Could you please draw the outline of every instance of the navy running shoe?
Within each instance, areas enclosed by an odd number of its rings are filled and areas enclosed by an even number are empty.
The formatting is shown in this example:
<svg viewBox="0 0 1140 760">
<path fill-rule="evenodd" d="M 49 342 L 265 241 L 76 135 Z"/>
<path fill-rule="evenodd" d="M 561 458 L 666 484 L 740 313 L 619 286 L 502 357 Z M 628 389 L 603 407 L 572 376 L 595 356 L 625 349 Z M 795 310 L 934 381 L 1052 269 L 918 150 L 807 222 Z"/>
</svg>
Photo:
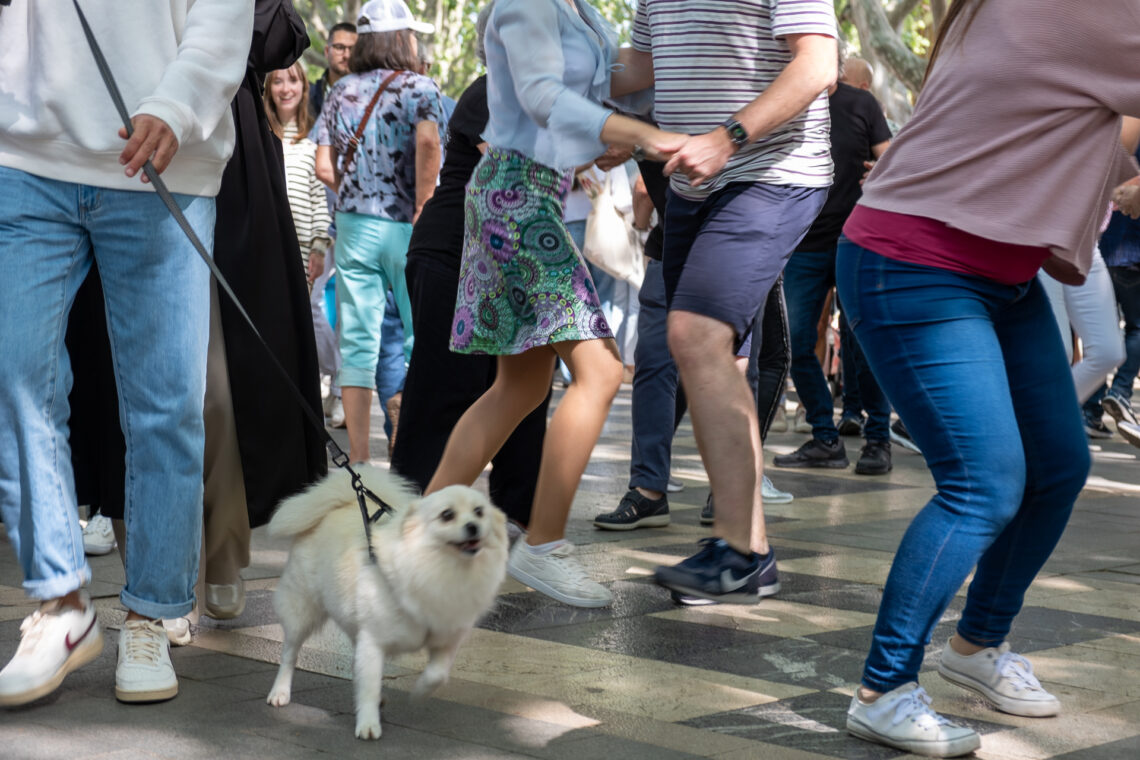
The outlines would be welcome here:
<svg viewBox="0 0 1140 760">
<path fill-rule="evenodd" d="M 655 582 L 673 592 L 673 599 L 683 604 L 692 604 L 701 599 L 716 602 L 754 604 L 763 596 L 771 595 L 780 590 L 774 553 L 770 552 L 763 560 L 754 552 L 749 558 L 737 552 L 721 538 L 706 538 L 699 541 L 701 548 L 696 554 L 674 566 L 659 566 L 655 572 Z"/>
</svg>

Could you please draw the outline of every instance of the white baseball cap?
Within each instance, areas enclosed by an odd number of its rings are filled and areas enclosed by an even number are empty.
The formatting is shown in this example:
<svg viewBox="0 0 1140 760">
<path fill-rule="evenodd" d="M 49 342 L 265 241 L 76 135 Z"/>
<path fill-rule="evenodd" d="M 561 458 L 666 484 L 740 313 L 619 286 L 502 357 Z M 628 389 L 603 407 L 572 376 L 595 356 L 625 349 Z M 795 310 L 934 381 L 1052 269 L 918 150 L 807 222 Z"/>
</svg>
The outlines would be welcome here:
<svg viewBox="0 0 1140 760">
<path fill-rule="evenodd" d="M 426 34 L 434 33 L 434 25 L 415 20 L 404 0 L 371 0 L 362 7 L 356 27 L 359 34 L 378 32 L 387 32 L 407 29 Z"/>
</svg>

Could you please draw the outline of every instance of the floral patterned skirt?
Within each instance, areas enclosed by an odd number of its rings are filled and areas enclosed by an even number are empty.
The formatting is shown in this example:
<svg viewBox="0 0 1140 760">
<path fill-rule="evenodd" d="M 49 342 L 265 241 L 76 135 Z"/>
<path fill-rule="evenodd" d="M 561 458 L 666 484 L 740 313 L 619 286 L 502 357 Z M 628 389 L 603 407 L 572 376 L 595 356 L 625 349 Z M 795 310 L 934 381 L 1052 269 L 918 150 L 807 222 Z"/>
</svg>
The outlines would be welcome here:
<svg viewBox="0 0 1140 760">
<path fill-rule="evenodd" d="M 562 174 L 515 151 L 489 148 L 472 175 L 466 193 L 464 244 L 450 350 L 470 354 L 518 354 L 535 347 L 559 342 L 612 337 L 591 277 L 563 222 L 563 202 L 570 186 L 571 173 Z"/>
</svg>

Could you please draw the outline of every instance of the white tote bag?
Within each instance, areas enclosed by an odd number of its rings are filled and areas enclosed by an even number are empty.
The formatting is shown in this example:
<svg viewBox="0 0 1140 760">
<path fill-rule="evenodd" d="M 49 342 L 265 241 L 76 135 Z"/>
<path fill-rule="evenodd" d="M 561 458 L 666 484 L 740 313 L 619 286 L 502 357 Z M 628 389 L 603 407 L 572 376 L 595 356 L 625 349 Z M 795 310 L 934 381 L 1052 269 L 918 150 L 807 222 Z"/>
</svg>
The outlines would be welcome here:
<svg viewBox="0 0 1140 760">
<path fill-rule="evenodd" d="M 640 289 L 645 273 L 643 253 L 640 238 L 629 220 L 619 212 L 613 201 L 610 174 L 607 173 L 603 184 L 591 195 L 592 209 L 587 219 L 583 255 L 589 261 L 617 279 L 624 280 Z"/>
</svg>

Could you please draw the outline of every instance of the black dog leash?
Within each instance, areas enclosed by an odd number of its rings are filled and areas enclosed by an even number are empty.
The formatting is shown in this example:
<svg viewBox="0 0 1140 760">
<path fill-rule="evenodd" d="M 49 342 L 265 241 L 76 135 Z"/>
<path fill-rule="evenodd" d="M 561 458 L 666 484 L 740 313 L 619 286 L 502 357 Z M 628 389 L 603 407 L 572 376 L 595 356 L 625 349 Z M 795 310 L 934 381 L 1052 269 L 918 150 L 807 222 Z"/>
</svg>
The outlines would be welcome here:
<svg viewBox="0 0 1140 760">
<path fill-rule="evenodd" d="M 144 164 L 143 170 L 153 187 L 210 271 L 219 286 L 227 295 L 264 349 L 311 424 L 323 439 L 333 464 L 348 471 L 363 519 L 369 557 L 372 562 L 376 560 L 368 526 L 392 511 L 392 507 L 365 486 L 359 475 L 350 465 L 348 456 L 332 438 L 305 399 L 258 330 L 227 281 L 185 217 L 149 159 Z M 134 130 L 123 99 L 108 65 L 77 0 L 72 0 L 96 64 L 123 123 L 129 139 Z M 371 501 L 378 506 L 377 512 L 370 516 L 367 501 Z"/>
</svg>

